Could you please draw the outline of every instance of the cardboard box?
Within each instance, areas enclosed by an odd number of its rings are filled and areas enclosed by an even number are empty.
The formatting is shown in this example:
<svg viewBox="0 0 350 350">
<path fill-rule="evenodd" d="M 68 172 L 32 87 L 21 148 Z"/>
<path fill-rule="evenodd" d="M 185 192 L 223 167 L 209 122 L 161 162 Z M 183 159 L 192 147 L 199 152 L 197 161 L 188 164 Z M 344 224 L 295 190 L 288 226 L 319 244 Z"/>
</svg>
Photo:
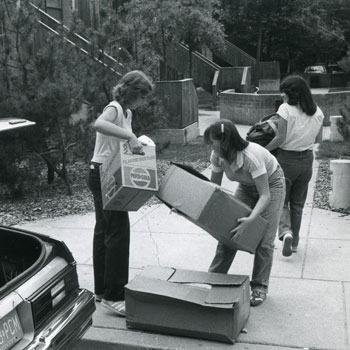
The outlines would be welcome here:
<svg viewBox="0 0 350 350">
<path fill-rule="evenodd" d="M 126 141 L 120 143 L 120 152 L 111 154 L 101 167 L 101 173 L 100 171 L 103 205 L 104 209 L 108 210 L 131 211 L 136 211 L 153 195 L 157 192 L 158 188 L 156 156 L 155 145 L 151 140 L 144 136 L 139 138 L 142 142 L 148 144 L 143 146 L 144 155 L 132 154 L 129 146 Z"/>
<path fill-rule="evenodd" d="M 233 249 L 254 253 L 256 248 L 261 240 L 267 223 L 262 217 L 258 217 L 243 233 L 239 238 L 231 238 L 230 231 L 238 225 L 237 220 L 239 218 L 248 216 L 252 210 L 249 206 L 235 198 L 234 194 L 209 181 L 205 181 L 203 175 L 178 164 L 172 164 L 166 173 L 163 179 L 157 196 L 166 204 L 175 209 L 189 220 L 197 225 L 209 233 L 220 242 Z"/>
<path fill-rule="evenodd" d="M 249 301 L 250 297 L 249 277 L 242 275 L 228 275 L 224 274 L 156 267 L 149 267 L 127 284 L 125 288 L 126 314 L 126 321 L 127 327 L 162 333 L 214 340 L 233 344 L 248 320 L 250 309 Z"/>
</svg>

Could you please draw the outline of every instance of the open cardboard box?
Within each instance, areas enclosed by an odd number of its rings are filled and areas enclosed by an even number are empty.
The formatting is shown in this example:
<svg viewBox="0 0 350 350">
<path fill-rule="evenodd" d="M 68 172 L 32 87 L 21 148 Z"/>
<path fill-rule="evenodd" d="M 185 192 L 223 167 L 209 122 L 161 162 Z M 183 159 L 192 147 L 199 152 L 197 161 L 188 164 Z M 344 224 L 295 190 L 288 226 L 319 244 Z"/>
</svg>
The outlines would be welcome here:
<svg viewBox="0 0 350 350">
<path fill-rule="evenodd" d="M 214 340 L 233 344 L 248 320 L 250 309 L 249 299 L 250 297 L 249 276 L 241 275 L 233 275 L 167 268 L 157 267 L 147 267 L 143 272 L 128 283 L 125 288 L 126 316 L 127 327 L 162 333 Z"/>
<path fill-rule="evenodd" d="M 157 193 L 158 187 L 156 157 L 155 145 L 151 139 L 143 135 L 138 138 L 143 144 L 143 148 L 144 154 L 142 155 L 132 153 L 127 141 L 120 141 L 120 151 L 117 153 L 112 153 L 106 160 L 100 169 L 101 183 L 103 206 L 105 210 L 136 211 L 152 196 Z"/>
<path fill-rule="evenodd" d="M 235 198 L 234 194 L 211 182 L 202 175 L 189 167 L 173 163 L 167 171 L 162 181 L 157 197 L 169 206 L 176 209 L 176 211 L 209 233 L 220 242 L 233 249 L 254 253 L 256 248 L 261 240 L 267 223 L 266 220 L 259 216 L 242 234 L 239 238 L 231 238 L 230 231 L 238 225 L 237 220 L 239 218 L 248 216 L 251 211 L 250 207 L 241 201 Z"/>
</svg>

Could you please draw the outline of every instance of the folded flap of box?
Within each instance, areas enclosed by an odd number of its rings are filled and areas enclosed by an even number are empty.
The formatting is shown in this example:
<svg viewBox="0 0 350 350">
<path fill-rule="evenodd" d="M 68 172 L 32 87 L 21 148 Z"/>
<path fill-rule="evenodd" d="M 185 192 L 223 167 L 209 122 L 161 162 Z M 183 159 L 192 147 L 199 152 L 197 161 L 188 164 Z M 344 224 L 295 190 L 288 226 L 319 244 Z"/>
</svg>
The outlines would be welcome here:
<svg viewBox="0 0 350 350">
<path fill-rule="evenodd" d="M 243 275 L 234 275 L 215 273 L 211 273 L 199 271 L 186 270 L 176 269 L 173 275 L 169 278 L 169 282 L 178 283 L 192 283 L 209 284 L 213 286 L 241 286 L 248 277 L 249 276 Z"/>
<path fill-rule="evenodd" d="M 166 281 L 169 280 L 176 270 L 175 268 L 170 268 L 155 266 L 147 266 L 140 274 L 139 276 L 156 279 L 162 280 Z"/>
<path fill-rule="evenodd" d="M 210 181 L 206 176 L 199 172 L 195 169 L 188 165 L 184 164 L 177 163 L 175 162 L 171 162 L 172 165 L 176 166 L 197 177 L 205 181 L 210 182 Z"/>
<path fill-rule="evenodd" d="M 237 299 L 234 295 L 231 300 L 227 295 L 224 300 L 219 300 L 220 294 L 224 294 L 224 291 L 219 294 L 215 293 L 211 296 L 210 295 L 212 291 L 208 289 L 184 284 L 174 283 L 157 279 L 145 277 L 139 275 L 127 284 L 125 287 L 129 294 L 131 292 L 142 295 L 146 295 L 146 294 L 159 297 L 163 297 L 210 307 L 223 308 L 231 308 Z M 231 294 L 233 288 L 227 287 L 227 294 Z"/>
</svg>

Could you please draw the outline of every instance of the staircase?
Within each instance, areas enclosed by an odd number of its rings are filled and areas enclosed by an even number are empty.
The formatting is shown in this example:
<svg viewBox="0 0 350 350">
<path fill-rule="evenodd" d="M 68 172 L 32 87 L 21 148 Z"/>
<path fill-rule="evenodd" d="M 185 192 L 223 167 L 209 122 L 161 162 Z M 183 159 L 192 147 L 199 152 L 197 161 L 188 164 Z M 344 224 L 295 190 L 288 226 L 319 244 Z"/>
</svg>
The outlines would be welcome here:
<svg viewBox="0 0 350 350">
<path fill-rule="evenodd" d="M 226 62 L 231 66 L 233 67 L 248 66 L 255 66 L 257 62 L 255 58 L 251 56 L 232 43 L 225 39 L 225 46 L 224 50 L 216 52 L 215 52 L 213 56 L 218 58 Z"/>
<path fill-rule="evenodd" d="M 257 62 L 255 58 L 251 56 L 225 39 L 225 49 L 220 52 L 215 52 L 213 56 L 218 58 L 222 62 L 227 62 L 227 66 L 221 66 L 195 50 L 192 54 L 193 71 L 192 74 L 193 80 L 196 87 L 202 87 L 207 93 L 201 92 L 199 98 L 200 104 L 203 96 L 206 106 L 209 100 L 208 93 L 211 94 L 212 107 L 218 107 L 220 91 L 229 89 L 233 89 L 238 92 L 249 93 L 259 84 L 259 79 L 279 79 L 279 62 Z M 173 70 L 177 72 L 178 77 L 189 77 L 189 52 L 188 47 L 184 44 L 169 45 L 166 55 L 167 65 Z M 169 80 L 170 76 L 161 76 L 161 80 Z"/>
<path fill-rule="evenodd" d="M 196 87 L 202 87 L 206 92 L 211 94 L 211 104 L 215 109 L 218 105 L 220 90 L 233 89 L 244 92 L 249 92 L 250 88 L 250 77 L 251 75 L 248 66 L 233 67 L 222 67 L 197 51 L 193 51 L 192 54 L 192 75 L 194 83 Z M 177 45 L 169 45 L 166 54 L 167 64 L 171 69 L 177 71 L 181 77 L 190 77 L 189 66 L 189 51 L 188 46 L 182 43 Z M 246 54 L 238 48 L 236 48 L 235 53 L 236 57 L 243 57 L 238 62 L 248 64 L 255 63 L 255 59 Z M 170 76 L 162 76 L 161 80 L 168 80 Z M 234 47 L 232 43 L 230 47 Z M 208 96 L 206 96 L 206 100 L 208 100 Z M 238 63 L 237 58 L 235 63 Z"/>
<path fill-rule="evenodd" d="M 30 5 L 35 11 L 38 17 L 38 22 L 45 31 L 48 31 L 60 37 L 64 40 L 72 45 L 77 47 L 85 54 L 89 55 L 93 60 L 102 65 L 108 69 L 119 78 L 126 72 L 126 68 L 120 63 L 108 54 L 101 50 L 96 51 L 93 47 L 90 41 L 86 39 L 80 35 L 76 33 L 69 32 L 69 29 L 59 21 L 54 18 L 42 10 L 34 4 L 30 3 Z M 62 28 L 65 29 L 65 34 L 62 34 Z"/>
</svg>

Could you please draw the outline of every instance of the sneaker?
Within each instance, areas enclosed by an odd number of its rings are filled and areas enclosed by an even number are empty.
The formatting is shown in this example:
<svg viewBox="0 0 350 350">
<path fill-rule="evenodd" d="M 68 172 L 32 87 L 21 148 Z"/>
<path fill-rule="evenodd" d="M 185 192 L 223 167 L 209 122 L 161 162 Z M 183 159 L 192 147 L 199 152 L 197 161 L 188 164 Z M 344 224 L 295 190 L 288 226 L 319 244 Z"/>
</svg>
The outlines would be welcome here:
<svg viewBox="0 0 350 350">
<path fill-rule="evenodd" d="M 290 233 L 286 233 L 283 237 L 283 246 L 282 255 L 287 257 L 288 256 L 292 255 L 292 244 L 293 238 L 291 234 Z"/>
<path fill-rule="evenodd" d="M 293 246 L 292 244 L 292 253 L 297 253 L 298 249 L 298 246 Z"/>
<path fill-rule="evenodd" d="M 263 303 L 266 298 L 266 292 L 259 290 L 253 290 L 250 299 L 250 306 L 257 306 Z"/>
<path fill-rule="evenodd" d="M 101 302 L 103 298 L 103 295 L 101 294 L 95 294 L 95 301 L 97 302 Z"/>
<path fill-rule="evenodd" d="M 105 308 L 113 312 L 119 316 L 124 317 L 125 317 L 126 313 L 125 308 L 125 301 L 111 301 L 103 299 L 102 300 L 101 305 Z"/>
</svg>

